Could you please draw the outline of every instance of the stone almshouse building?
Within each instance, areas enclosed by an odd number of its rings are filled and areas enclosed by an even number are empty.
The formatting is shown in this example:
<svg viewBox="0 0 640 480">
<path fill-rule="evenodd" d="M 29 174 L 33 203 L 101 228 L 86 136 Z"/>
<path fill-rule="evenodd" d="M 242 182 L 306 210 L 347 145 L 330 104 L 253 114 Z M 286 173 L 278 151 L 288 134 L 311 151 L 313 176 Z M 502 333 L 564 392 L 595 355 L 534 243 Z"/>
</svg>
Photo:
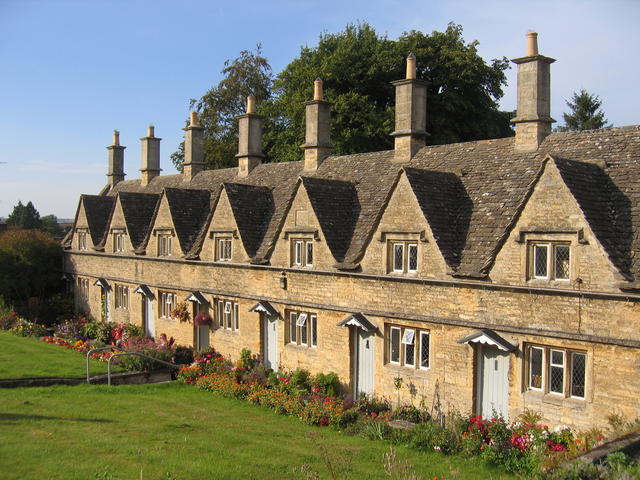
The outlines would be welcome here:
<svg viewBox="0 0 640 480">
<path fill-rule="evenodd" d="M 194 114 L 186 131 L 184 173 L 160 176 L 159 141 L 152 127 L 142 141 L 141 179 L 124 181 L 123 150 L 116 135 L 109 151 L 108 184 L 99 195 L 81 195 L 73 230 L 65 240 L 65 271 L 75 286 L 77 308 L 101 317 L 144 325 L 150 335 L 168 334 L 180 343 L 213 348 L 235 359 L 243 347 L 261 355 L 270 367 L 338 373 L 356 394 L 395 395 L 394 377 L 402 377 L 404 400 L 431 405 L 439 397 L 443 407 L 491 415 L 493 408 L 512 419 L 526 408 L 542 412 L 548 422 L 585 428 L 603 423 L 612 410 L 635 419 L 640 413 L 640 188 L 640 130 L 638 126 L 569 133 L 550 133 L 550 58 L 538 54 L 535 34 L 529 34 L 527 56 L 513 60 L 518 66 L 518 105 L 515 137 L 438 146 L 425 146 L 426 87 L 415 75 L 415 58 L 407 58 L 407 78 L 396 82 L 395 150 L 331 157 L 329 104 L 323 100 L 321 82 L 316 82 L 313 100 L 307 103 L 304 161 L 261 164 L 261 121 L 250 98 L 240 121 L 238 168 L 203 171 L 202 130 Z M 194 313 L 208 312 L 213 325 L 200 327 L 170 317 L 169 311 L 185 300 Z"/>
</svg>

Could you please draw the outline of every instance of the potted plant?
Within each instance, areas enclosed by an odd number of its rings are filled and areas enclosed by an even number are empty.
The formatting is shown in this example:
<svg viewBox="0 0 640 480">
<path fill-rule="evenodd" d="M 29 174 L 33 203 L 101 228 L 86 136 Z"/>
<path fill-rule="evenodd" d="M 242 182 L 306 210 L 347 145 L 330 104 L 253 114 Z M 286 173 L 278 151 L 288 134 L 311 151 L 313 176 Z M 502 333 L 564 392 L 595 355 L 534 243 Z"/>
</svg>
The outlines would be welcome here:
<svg viewBox="0 0 640 480">
<path fill-rule="evenodd" d="M 199 327 L 202 326 L 209 325 L 209 327 L 212 323 L 212 319 L 210 315 L 206 313 L 202 313 L 200 314 L 195 316 L 194 321 L 195 326 Z"/>
<path fill-rule="evenodd" d="M 186 302 L 179 302 L 176 306 L 170 313 L 171 317 L 180 321 L 181 322 L 188 322 L 190 319 L 190 315 L 188 310 L 188 306 Z"/>
</svg>

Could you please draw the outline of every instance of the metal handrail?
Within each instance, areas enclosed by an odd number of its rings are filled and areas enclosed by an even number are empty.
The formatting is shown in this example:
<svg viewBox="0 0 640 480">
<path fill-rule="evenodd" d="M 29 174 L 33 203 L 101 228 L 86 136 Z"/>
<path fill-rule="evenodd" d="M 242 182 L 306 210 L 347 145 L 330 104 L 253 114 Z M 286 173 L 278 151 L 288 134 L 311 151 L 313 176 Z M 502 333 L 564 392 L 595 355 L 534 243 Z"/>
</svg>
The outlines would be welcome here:
<svg viewBox="0 0 640 480">
<path fill-rule="evenodd" d="M 86 353 L 86 374 L 87 384 L 90 384 L 90 355 L 95 352 L 115 349 L 120 351 L 124 351 L 123 349 L 114 345 L 111 345 L 103 347 L 99 347 L 91 349 Z"/>
<path fill-rule="evenodd" d="M 111 362 L 115 357 L 129 355 L 134 355 L 154 361 L 158 362 L 171 368 L 180 369 L 181 366 L 158 359 L 138 352 L 128 351 L 122 351 L 121 353 L 117 353 L 112 355 L 108 360 L 108 373 L 107 371 L 108 379 L 108 385 L 111 386 Z"/>
</svg>

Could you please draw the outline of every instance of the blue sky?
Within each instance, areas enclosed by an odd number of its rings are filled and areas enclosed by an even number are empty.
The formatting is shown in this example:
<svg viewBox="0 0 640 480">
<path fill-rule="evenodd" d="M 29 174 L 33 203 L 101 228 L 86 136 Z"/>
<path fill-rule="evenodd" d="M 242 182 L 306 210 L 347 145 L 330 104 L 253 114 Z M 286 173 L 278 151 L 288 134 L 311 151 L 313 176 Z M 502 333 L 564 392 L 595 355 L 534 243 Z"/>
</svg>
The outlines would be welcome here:
<svg viewBox="0 0 640 480">
<path fill-rule="evenodd" d="M 161 154 L 163 174 L 175 172 L 168 158 L 181 141 L 190 98 L 197 98 L 219 80 L 224 61 L 260 43 L 276 74 L 298 55 L 301 45 L 315 46 L 320 32 L 340 32 L 349 22 L 365 21 L 393 39 L 405 30 L 442 31 L 450 21 L 462 24 L 466 41 L 479 40 L 479 53 L 487 60 L 498 57 L 515 58 L 524 54 L 526 31 L 539 31 L 540 53 L 558 59 L 552 66 L 552 116 L 561 121 L 565 100 L 582 87 L 600 96 L 609 121 L 618 126 L 640 123 L 640 97 L 637 86 L 640 69 L 636 28 L 640 20 L 640 3 L 634 0 L 494 1 L 467 0 L 449 1 L 418 0 L 318 1 L 241 1 L 43 0 L 0 0 L 0 163 L 0 189 L 0 216 L 8 215 L 18 200 L 33 202 L 42 215 L 74 216 L 80 193 L 97 193 L 105 183 L 107 150 L 114 127 L 120 130 L 125 152 L 125 170 L 129 179 L 139 177 L 140 140 L 149 124 L 156 125 L 156 135 L 162 137 Z M 510 69 L 501 108 L 515 110 L 515 69 Z"/>
</svg>

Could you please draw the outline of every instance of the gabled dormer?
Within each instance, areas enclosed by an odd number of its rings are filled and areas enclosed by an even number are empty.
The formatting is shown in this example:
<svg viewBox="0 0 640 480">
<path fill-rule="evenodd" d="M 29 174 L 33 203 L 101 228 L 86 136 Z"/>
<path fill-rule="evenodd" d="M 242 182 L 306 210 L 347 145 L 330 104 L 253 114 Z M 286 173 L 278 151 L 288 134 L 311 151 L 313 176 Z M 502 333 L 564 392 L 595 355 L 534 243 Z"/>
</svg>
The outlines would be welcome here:
<svg viewBox="0 0 640 480">
<path fill-rule="evenodd" d="M 144 243 L 160 196 L 155 194 L 147 194 L 124 192 L 118 192 L 104 244 L 104 249 L 106 253 L 123 254 L 139 253 L 144 250 Z"/>
<path fill-rule="evenodd" d="M 471 208 L 459 179 L 453 174 L 404 167 L 400 170 L 397 180 L 384 207 L 379 221 L 361 261 L 361 267 L 365 273 L 385 274 L 409 277 L 444 278 L 455 269 L 462 243 L 459 237 L 459 220 L 464 218 L 463 210 Z"/>
<path fill-rule="evenodd" d="M 73 232 L 71 239 L 71 247 L 73 250 L 84 251 L 103 250 L 106 233 L 115 202 L 115 198 L 95 195 L 81 195 L 80 201 Z"/>
<path fill-rule="evenodd" d="M 539 176 L 522 202 L 521 210 L 498 253 L 490 272 L 490 277 L 493 282 L 523 284 L 555 288 L 580 289 L 616 290 L 615 285 L 631 279 L 629 272 L 629 250 L 624 247 L 631 244 L 630 220 L 623 201 L 617 201 L 616 188 L 602 168 L 596 163 L 580 162 L 547 156 Z"/>
<path fill-rule="evenodd" d="M 224 183 L 210 219 L 200 253 L 200 259 L 209 261 L 239 263 L 248 263 L 254 258 L 261 243 L 274 210 L 274 205 L 271 190 L 265 187 L 233 183 Z"/>
<path fill-rule="evenodd" d="M 209 214 L 210 204 L 210 192 L 206 190 L 194 190 L 165 188 L 161 196 L 152 225 L 147 245 L 146 252 L 148 256 L 154 256 L 170 258 L 181 258 L 189 253 L 199 233 L 203 223 Z"/>
<path fill-rule="evenodd" d="M 360 210 L 355 185 L 349 182 L 311 177 L 300 177 L 296 186 L 291 204 L 285 218 L 271 258 L 271 264 L 299 268 L 309 268 L 329 269 L 342 262 L 349 246 Z"/>
</svg>

